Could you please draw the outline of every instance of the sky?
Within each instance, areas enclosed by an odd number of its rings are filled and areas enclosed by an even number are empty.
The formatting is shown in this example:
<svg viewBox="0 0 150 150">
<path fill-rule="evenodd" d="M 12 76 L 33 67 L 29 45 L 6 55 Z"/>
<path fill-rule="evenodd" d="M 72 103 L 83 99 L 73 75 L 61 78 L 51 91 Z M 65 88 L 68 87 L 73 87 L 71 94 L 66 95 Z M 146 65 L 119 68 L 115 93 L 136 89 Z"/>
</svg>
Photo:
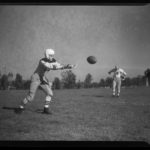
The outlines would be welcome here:
<svg viewBox="0 0 150 150">
<path fill-rule="evenodd" d="M 13 74 L 20 73 L 23 77 L 23 79 L 30 79 L 30 77 L 38 65 L 40 59 L 44 57 L 45 49 L 50 48 L 55 49 L 55 57 L 57 61 L 63 64 L 78 64 L 78 67 L 72 71 L 76 74 L 78 80 L 83 81 L 89 72 L 93 77 L 93 81 L 99 82 L 101 78 L 106 78 L 108 76 L 108 71 L 116 65 L 122 68 L 126 71 L 128 77 L 133 77 L 139 75 L 143 75 L 145 70 L 150 67 L 150 5 L 138 6 L 105 6 L 69 5 L 65 6 L 53 5 L 0 5 L 0 69 L 1 73 L 6 72 L 13 72 Z M 49 71 L 48 78 L 52 80 L 56 77 L 61 77 L 60 75 L 62 71 Z M 86 58 L 91 55 L 95 56 L 97 59 L 97 63 L 93 65 L 87 63 Z"/>
</svg>

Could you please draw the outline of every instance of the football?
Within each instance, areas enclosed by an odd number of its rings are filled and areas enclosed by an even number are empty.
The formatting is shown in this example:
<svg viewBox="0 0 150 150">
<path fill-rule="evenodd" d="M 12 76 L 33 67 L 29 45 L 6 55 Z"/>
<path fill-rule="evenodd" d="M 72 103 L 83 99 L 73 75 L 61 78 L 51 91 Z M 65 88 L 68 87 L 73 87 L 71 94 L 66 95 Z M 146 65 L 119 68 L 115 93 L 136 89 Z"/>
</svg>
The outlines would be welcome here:
<svg viewBox="0 0 150 150">
<path fill-rule="evenodd" d="M 91 64 L 95 64 L 97 61 L 96 57 L 94 56 L 91 56 L 87 57 L 87 62 Z"/>
</svg>

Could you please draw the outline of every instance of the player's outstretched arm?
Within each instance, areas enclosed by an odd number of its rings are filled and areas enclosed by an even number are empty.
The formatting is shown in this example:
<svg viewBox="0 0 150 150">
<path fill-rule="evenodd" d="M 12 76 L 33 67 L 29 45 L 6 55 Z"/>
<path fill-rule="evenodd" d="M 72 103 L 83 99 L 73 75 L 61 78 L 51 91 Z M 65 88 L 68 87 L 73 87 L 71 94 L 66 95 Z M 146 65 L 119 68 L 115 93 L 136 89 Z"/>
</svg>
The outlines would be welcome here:
<svg viewBox="0 0 150 150">
<path fill-rule="evenodd" d="M 57 70 L 68 69 L 72 69 L 77 67 L 77 65 L 70 65 L 72 64 L 63 65 L 57 62 L 53 62 L 53 63 L 46 62 L 42 60 L 41 63 L 46 67 L 52 70 Z"/>
<path fill-rule="evenodd" d="M 73 69 L 77 67 L 77 65 L 74 65 L 68 64 L 63 66 L 65 67 L 62 69 Z"/>
<path fill-rule="evenodd" d="M 111 71 L 109 71 L 108 74 L 111 74 Z"/>
<path fill-rule="evenodd" d="M 108 74 L 111 74 L 114 70 L 113 69 L 109 71 Z"/>
<path fill-rule="evenodd" d="M 111 74 L 111 73 L 116 71 L 116 69 L 114 68 L 112 69 L 107 73 L 110 74 Z"/>
<path fill-rule="evenodd" d="M 53 63 L 52 62 L 53 67 L 52 70 L 57 70 L 68 69 L 72 69 L 77 67 L 77 65 L 70 65 L 72 64 L 63 65 L 57 62 Z"/>
</svg>

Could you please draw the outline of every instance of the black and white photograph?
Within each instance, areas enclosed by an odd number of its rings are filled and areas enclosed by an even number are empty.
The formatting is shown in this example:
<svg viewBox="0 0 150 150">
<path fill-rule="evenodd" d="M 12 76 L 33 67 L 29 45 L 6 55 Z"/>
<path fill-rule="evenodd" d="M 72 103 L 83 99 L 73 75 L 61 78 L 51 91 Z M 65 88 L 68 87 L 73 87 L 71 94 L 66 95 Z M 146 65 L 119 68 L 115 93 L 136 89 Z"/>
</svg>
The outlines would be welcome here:
<svg viewBox="0 0 150 150">
<path fill-rule="evenodd" d="M 150 14 L 150 4 L 139 5 L 59 5 L 0 5 L 0 141 L 63 141 L 89 141 L 103 142 L 107 141 L 112 142 L 142 142 L 150 144 Z"/>
</svg>

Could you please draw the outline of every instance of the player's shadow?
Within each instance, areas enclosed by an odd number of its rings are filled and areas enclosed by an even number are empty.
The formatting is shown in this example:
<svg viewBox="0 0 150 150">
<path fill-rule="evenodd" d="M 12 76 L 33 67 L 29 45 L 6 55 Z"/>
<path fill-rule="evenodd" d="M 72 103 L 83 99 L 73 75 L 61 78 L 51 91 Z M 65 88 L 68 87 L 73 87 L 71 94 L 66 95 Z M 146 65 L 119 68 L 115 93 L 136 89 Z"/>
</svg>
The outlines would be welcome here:
<svg viewBox="0 0 150 150">
<path fill-rule="evenodd" d="M 3 106 L 2 109 L 9 110 L 13 111 L 15 114 L 18 110 L 18 108 L 16 107 L 4 106 Z"/>
<path fill-rule="evenodd" d="M 36 109 L 35 112 L 38 113 L 43 113 L 43 109 Z"/>
<path fill-rule="evenodd" d="M 2 109 L 9 110 L 16 112 L 18 111 L 18 107 L 13 107 L 7 106 L 3 106 Z M 28 108 L 27 110 L 26 108 L 26 111 L 39 113 L 42 114 L 43 114 L 43 109 L 40 109 L 32 110 Z"/>
<path fill-rule="evenodd" d="M 15 111 L 17 108 L 18 107 L 13 107 L 3 106 L 2 109 L 11 110 Z"/>
<path fill-rule="evenodd" d="M 3 106 L 2 109 L 9 110 L 16 112 L 18 111 L 18 107 L 5 106 Z M 34 112 L 32 110 L 28 109 L 29 110 L 25 110 L 27 111 Z"/>
<path fill-rule="evenodd" d="M 105 97 L 102 95 L 93 95 L 93 97 Z"/>
<path fill-rule="evenodd" d="M 104 97 L 104 95 L 81 95 L 84 97 Z"/>
</svg>

